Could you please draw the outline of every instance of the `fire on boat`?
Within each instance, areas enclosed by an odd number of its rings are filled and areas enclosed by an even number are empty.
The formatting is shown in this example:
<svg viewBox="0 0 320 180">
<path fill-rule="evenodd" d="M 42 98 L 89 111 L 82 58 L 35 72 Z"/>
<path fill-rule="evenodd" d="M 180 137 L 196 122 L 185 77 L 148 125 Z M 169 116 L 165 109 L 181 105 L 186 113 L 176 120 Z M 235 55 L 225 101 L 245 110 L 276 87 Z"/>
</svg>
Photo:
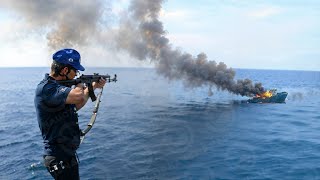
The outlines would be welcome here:
<svg viewBox="0 0 320 180">
<path fill-rule="evenodd" d="M 248 100 L 249 103 L 284 103 L 286 98 L 288 94 L 287 92 L 283 92 L 277 93 L 277 90 L 275 89 L 270 89 L 272 90 L 265 91 L 265 92 L 260 94 L 256 94 L 256 96 L 251 99 Z"/>
</svg>

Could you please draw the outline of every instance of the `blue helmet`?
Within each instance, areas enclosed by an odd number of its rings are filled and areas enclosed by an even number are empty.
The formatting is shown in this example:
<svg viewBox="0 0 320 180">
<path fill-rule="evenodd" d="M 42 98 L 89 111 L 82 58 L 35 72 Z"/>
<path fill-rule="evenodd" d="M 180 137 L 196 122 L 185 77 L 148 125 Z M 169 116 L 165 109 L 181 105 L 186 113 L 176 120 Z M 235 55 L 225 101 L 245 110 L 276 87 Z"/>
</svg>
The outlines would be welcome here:
<svg viewBox="0 0 320 180">
<path fill-rule="evenodd" d="M 53 60 L 59 63 L 72 66 L 74 68 L 77 70 L 83 71 L 86 69 L 80 64 L 81 58 L 79 52 L 74 49 L 62 49 L 53 54 Z"/>
</svg>

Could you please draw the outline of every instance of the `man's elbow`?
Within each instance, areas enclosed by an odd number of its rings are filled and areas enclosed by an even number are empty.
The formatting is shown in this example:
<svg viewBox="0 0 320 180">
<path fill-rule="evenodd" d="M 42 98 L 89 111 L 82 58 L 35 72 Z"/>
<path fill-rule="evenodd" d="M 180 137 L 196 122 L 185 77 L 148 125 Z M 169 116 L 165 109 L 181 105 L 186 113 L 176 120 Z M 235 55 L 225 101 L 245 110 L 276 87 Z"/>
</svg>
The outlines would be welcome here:
<svg viewBox="0 0 320 180">
<path fill-rule="evenodd" d="M 72 95 L 67 97 L 66 104 L 76 104 L 83 103 L 85 100 L 84 94 L 80 92 L 73 92 Z"/>
<path fill-rule="evenodd" d="M 74 99 L 74 104 L 81 104 L 85 102 L 85 97 L 83 93 L 77 93 Z"/>
</svg>

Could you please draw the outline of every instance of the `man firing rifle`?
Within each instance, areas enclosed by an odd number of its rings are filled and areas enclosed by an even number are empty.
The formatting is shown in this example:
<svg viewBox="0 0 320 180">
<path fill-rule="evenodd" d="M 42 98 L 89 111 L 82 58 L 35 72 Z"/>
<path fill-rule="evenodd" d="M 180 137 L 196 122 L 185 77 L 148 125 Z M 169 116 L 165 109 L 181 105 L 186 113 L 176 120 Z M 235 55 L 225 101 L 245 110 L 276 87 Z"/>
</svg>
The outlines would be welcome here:
<svg viewBox="0 0 320 180">
<path fill-rule="evenodd" d="M 37 87 L 34 101 L 39 125 L 44 142 L 44 163 L 47 169 L 55 179 L 79 179 L 79 175 L 78 162 L 76 152 L 80 144 L 80 138 L 83 134 L 78 125 L 78 116 L 77 111 L 81 109 L 87 102 L 89 97 L 89 91 L 92 100 L 95 100 L 94 89 L 104 87 L 106 82 L 112 79 L 98 75 L 84 76 L 80 77 L 80 80 L 74 79 L 79 71 L 84 71 L 85 69 L 80 63 L 81 58 L 79 52 L 73 49 L 62 49 L 53 54 L 53 61 L 50 74 L 46 74 L 44 79 L 39 83 Z M 75 87 L 71 89 L 71 85 L 75 85 Z M 98 98 L 100 102 L 101 92 Z M 112 81 L 116 81 L 116 76 Z M 85 82 L 86 87 L 82 86 Z"/>
</svg>

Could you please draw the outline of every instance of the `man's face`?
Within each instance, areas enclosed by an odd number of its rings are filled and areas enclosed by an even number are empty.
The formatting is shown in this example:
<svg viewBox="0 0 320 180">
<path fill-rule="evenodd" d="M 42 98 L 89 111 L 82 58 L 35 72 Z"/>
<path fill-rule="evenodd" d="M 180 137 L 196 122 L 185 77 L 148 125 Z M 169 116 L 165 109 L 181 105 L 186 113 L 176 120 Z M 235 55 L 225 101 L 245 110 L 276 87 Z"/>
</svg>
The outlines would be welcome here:
<svg viewBox="0 0 320 180">
<path fill-rule="evenodd" d="M 68 69 L 68 67 L 65 67 L 62 71 L 61 75 L 62 74 L 65 75 L 69 78 L 67 79 L 74 79 L 79 73 L 79 71 L 73 68 Z M 63 78 L 66 80 L 66 77 Z M 69 69 L 70 71 L 68 74 Z"/>
<path fill-rule="evenodd" d="M 71 68 L 70 73 L 67 75 L 69 79 L 74 79 L 79 73 L 79 71 L 73 68 Z"/>
</svg>

